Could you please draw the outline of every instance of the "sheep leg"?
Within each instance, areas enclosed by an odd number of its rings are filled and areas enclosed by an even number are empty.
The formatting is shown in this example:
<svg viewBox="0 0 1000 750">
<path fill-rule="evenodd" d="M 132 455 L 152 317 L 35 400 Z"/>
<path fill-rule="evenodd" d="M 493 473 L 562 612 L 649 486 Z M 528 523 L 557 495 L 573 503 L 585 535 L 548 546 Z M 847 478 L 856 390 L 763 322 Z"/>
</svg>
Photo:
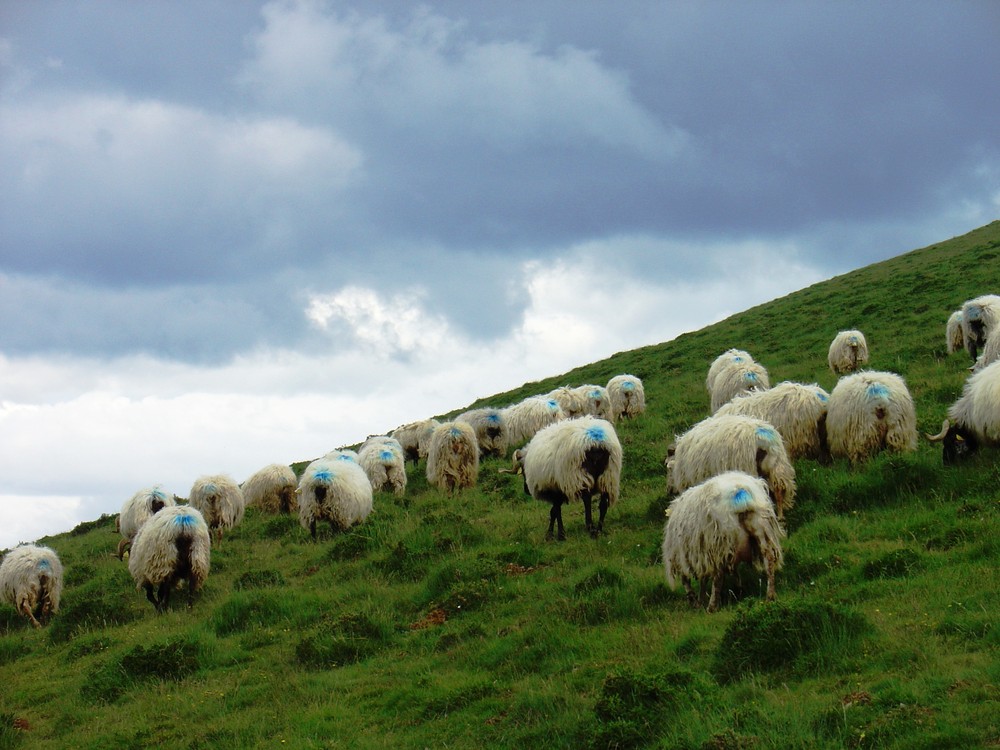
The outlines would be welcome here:
<svg viewBox="0 0 1000 750">
<path fill-rule="evenodd" d="M 766 601 L 776 601 L 775 582 L 775 560 L 773 554 L 768 554 L 764 556 L 765 570 L 767 578 L 767 582 Z"/>
<path fill-rule="evenodd" d="M 585 525 L 587 530 L 593 538 L 597 538 L 597 529 L 593 526 L 592 509 L 592 494 L 587 491 L 580 492 L 580 498 L 583 502 L 585 514 Z"/>
<path fill-rule="evenodd" d="M 171 577 L 161 583 L 158 590 L 159 602 L 156 606 L 157 611 L 161 613 L 165 611 L 168 605 L 170 592 L 175 582 Z"/>
<path fill-rule="evenodd" d="M 681 576 L 681 581 L 687 596 L 688 601 L 691 607 L 696 608 L 698 605 L 698 601 L 692 586 L 690 577 L 686 576 Z"/>
<path fill-rule="evenodd" d="M 313 519 L 310 522 L 310 531 L 312 539 L 317 540 L 316 521 L 317 520 Z"/>
<path fill-rule="evenodd" d="M 719 603 L 720 594 L 723 583 L 723 575 L 722 571 L 717 571 L 712 578 L 712 583 L 711 594 L 708 605 L 707 610 L 710 613 L 717 611 Z"/>
<path fill-rule="evenodd" d="M 26 599 L 21 602 L 20 609 L 22 613 L 31 623 L 34 628 L 40 628 L 41 624 L 36 618 L 29 605 Z"/>
<path fill-rule="evenodd" d="M 152 584 L 146 581 L 143 586 L 146 596 L 149 602 L 153 604 L 158 610 L 159 607 L 159 603 L 155 597 Z"/>
<path fill-rule="evenodd" d="M 602 493 L 599 502 L 599 517 L 597 529 L 598 531 L 603 533 L 603 525 L 609 505 L 609 497 L 607 493 Z"/>
<path fill-rule="evenodd" d="M 561 511 L 562 504 L 561 501 L 557 500 L 552 502 L 550 513 L 550 520 L 546 536 L 546 540 L 553 540 L 553 527 L 558 526 L 558 540 L 563 542 L 566 538 Z"/>
</svg>

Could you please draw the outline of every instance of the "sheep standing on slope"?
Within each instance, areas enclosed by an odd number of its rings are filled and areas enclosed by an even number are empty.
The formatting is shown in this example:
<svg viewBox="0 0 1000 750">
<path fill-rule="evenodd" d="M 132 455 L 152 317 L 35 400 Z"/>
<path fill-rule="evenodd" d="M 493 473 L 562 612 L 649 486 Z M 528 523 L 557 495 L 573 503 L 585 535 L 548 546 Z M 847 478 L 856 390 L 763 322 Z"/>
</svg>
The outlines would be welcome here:
<svg viewBox="0 0 1000 750">
<path fill-rule="evenodd" d="M 505 408 L 501 412 L 508 429 L 508 437 L 509 445 L 519 447 L 531 439 L 540 429 L 565 418 L 565 414 L 557 400 L 544 396 L 532 396 Z"/>
<path fill-rule="evenodd" d="M 468 424 L 473 428 L 479 446 L 480 458 L 490 456 L 505 457 L 508 449 L 508 429 L 499 409 L 485 407 L 468 411 L 458 415 L 454 421 Z"/>
<path fill-rule="evenodd" d="M 760 363 L 734 360 L 724 364 L 717 371 L 713 380 L 711 394 L 711 412 L 715 413 L 721 406 L 737 396 L 742 394 L 766 390 L 770 387 L 767 369 Z"/>
<path fill-rule="evenodd" d="M 831 393 L 828 405 L 827 429 L 831 453 L 834 457 L 846 457 L 853 463 L 863 462 L 884 449 L 899 452 L 916 450 L 917 444 L 916 418 L 914 403 L 903 379 L 894 373 L 871 371 L 863 371 L 841 378 Z"/>
<path fill-rule="evenodd" d="M 168 495 L 158 486 L 138 490 L 132 497 L 123 504 L 117 520 L 117 527 L 123 538 L 118 542 L 117 555 L 119 559 L 123 559 L 125 551 L 130 547 L 135 536 L 142 524 L 162 508 L 175 505 L 175 501 L 172 495 Z"/>
<path fill-rule="evenodd" d="M 572 418 L 581 416 L 587 413 L 588 403 L 586 397 L 575 389 L 568 386 L 564 386 L 553 390 L 546 397 L 554 399 L 558 402 L 563 411 L 566 418 Z"/>
<path fill-rule="evenodd" d="M 435 428 L 441 423 L 435 419 L 427 419 L 406 424 L 399 427 L 391 433 L 391 437 L 395 438 L 400 444 L 404 451 L 405 460 L 411 461 L 416 465 L 421 458 L 426 459 L 431 437 Z"/>
<path fill-rule="evenodd" d="M 296 495 L 297 479 L 290 466 L 275 463 L 264 467 L 256 472 L 243 483 L 242 488 L 243 498 L 247 507 L 256 507 L 268 513 L 290 514 L 297 511 L 297 499 Z"/>
<path fill-rule="evenodd" d="M 976 452 L 980 443 L 1000 445 L 1000 360 L 969 377 L 964 386 L 962 396 L 948 409 L 948 415 L 943 424 L 941 434 L 927 437 L 933 441 L 943 441 L 943 459 L 945 464 L 953 464 L 963 455 Z"/>
<path fill-rule="evenodd" d="M 709 368 L 705 385 L 709 394 L 713 393 L 715 380 L 719 372 L 724 368 L 732 364 L 739 364 L 754 363 L 755 361 L 749 353 L 743 350 L 732 348 L 715 358 Z"/>
<path fill-rule="evenodd" d="M 427 456 L 426 475 L 430 484 L 450 494 L 456 490 L 474 486 L 478 478 L 479 466 L 479 447 L 475 432 L 470 424 L 456 421 L 442 423 L 434 431 Z"/>
<path fill-rule="evenodd" d="M 546 539 L 552 539 L 555 526 L 558 530 L 558 540 L 565 540 L 565 531 L 562 516 L 562 504 L 579 500 L 583 501 L 587 531 L 595 538 L 603 529 L 603 524 L 608 508 L 615 504 L 619 495 L 622 464 L 622 448 L 611 422 L 590 416 L 585 416 L 552 424 L 539 431 L 526 446 L 515 453 L 515 470 L 523 471 L 525 491 L 534 498 L 552 504 Z M 592 516 L 592 498 L 595 494 L 599 497 L 599 518 L 595 526 Z"/>
<path fill-rule="evenodd" d="M 316 525 L 318 521 L 327 521 L 335 531 L 344 531 L 367 518 L 373 507 L 373 495 L 371 482 L 361 466 L 349 458 L 333 459 L 324 457 L 311 462 L 303 472 L 298 486 L 300 524 L 309 531 L 314 540 L 317 536 Z"/>
<path fill-rule="evenodd" d="M 842 374 L 857 371 L 859 367 L 868 362 L 869 354 L 867 343 L 864 334 L 858 330 L 846 330 L 838 333 L 830 345 L 828 353 L 828 366 L 836 374 Z"/>
<path fill-rule="evenodd" d="M 195 480 L 190 493 L 188 502 L 190 506 L 198 510 L 212 532 L 217 542 L 221 541 L 224 530 L 233 528 L 241 523 L 245 510 L 245 501 L 242 491 L 236 482 L 227 475 L 204 475 Z"/>
<path fill-rule="evenodd" d="M 984 346 L 990 333 L 1000 324 L 1000 296 L 994 295 L 985 295 L 966 301 L 961 309 L 963 335 L 966 349 L 970 355 L 974 364 L 977 360 L 980 348 Z"/>
<path fill-rule="evenodd" d="M 599 385 L 581 385 L 574 390 L 585 400 L 585 409 L 584 413 L 593 416 L 612 422 L 614 417 L 610 398 L 606 388 Z"/>
<path fill-rule="evenodd" d="M 671 502 L 663 535 L 662 554 L 668 584 L 673 588 L 679 578 L 692 604 L 698 603 L 691 586 L 692 578 L 700 581 L 699 594 L 703 598 L 708 578 L 713 580 L 707 610 L 712 613 L 718 608 L 724 575 L 735 571 L 741 562 L 750 563 L 767 574 L 767 601 L 775 600 L 775 571 L 782 566 L 783 556 L 780 539 L 785 535 L 777 518 L 764 481 L 742 472 L 726 472 L 688 489 Z"/>
<path fill-rule="evenodd" d="M 971 369 L 975 372 L 982 370 L 1000 359 L 1000 326 L 996 326 L 991 332 L 987 338 L 981 354 Z"/>
<path fill-rule="evenodd" d="M 32 545 L 25 545 L 9 551 L 0 564 L 0 599 L 14 606 L 18 613 L 27 618 L 34 628 L 38 628 L 54 614 L 58 612 L 63 584 L 63 568 L 57 554 L 50 548 Z"/>
<path fill-rule="evenodd" d="M 948 319 L 946 326 L 946 337 L 947 353 L 952 354 L 965 348 L 964 336 L 962 323 L 963 319 L 962 310 L 960 309 L 953 312 Z"/>
<path fill-rule="evenodd" d="M 370 438 L 362 445 L 358 452 L 358 462 L 369 478 L 373 491 L 389 490 L 399 497 L 404 494 L 407 482 L 403 449 L 400 443 L 394 438 L 383 436 Z"/>
<path fill-rule="evenodd" d="M 142 589 L 157 611 L 162 613 L 167 607 L 171 592 L 182 579 L 188 582 L 188 607 L 192 607 L 194 595 L 202 586 L 210 571 L 210 538 L 209 529 L 201 513 L 193 507 L 175 505 L 161 510 L 144 523 L 133 540 L 129 561 L 129 570 L 138 588 Z"/>
<path fill-rule="evenodd" d="M 606 387 L 611 404 L 612 415 L 615 421 L 622 418 L 631 418 L 644 413 L 646 407 L 643 383 L 638 377 L 627 374 L 611 377 Z"/>
</svg>

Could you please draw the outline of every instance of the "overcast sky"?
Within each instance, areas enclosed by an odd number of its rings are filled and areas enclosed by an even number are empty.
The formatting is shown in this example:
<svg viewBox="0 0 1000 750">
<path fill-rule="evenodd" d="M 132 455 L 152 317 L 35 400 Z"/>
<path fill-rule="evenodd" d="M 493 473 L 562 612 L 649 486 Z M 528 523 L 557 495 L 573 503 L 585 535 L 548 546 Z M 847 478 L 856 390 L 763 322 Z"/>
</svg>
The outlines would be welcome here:
<svg viewBox="0 0 1000 750">
<path fill-rule="evenodd" d="M 569 0 L 414 2 L 0 0 L 0 549 L 116 511 L 134 491 L 156 483 L 184 497 L 201 474 L 228 473 L 239 481 L 270 462 L 291 463 L 630 348 L 665 341 L 816 281 L 969 231 L 1000 216 L 1000 2 L 610 2 Z"/>
</svg>

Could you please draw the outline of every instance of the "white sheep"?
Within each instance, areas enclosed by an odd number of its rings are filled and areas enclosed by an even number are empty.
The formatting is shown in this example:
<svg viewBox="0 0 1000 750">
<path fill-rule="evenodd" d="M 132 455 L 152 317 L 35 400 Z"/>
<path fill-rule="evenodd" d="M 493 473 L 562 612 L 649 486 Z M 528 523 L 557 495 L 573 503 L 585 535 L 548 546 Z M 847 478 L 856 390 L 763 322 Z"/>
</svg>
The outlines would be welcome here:
<svg viewBox="0 0 1000 750">
<path fill-rule="evenodd" d="M 371 482 L 359 464 L 349 458 L 328 458 L 324 457 L 311 462 L 303 472 L 298 487 L 300 524 L 316 539 L 316 525 L 318 521 L 327 521 L 335 531 L 343 531 L 366 519 L 373 509 L 373 494 Z"/>
<path fill-rule="evenodd" d="M 192 506 L 176 505 L 163 508 L 144 523 L 134 538 L 128 564 L 130 572 L 138 589 L 144 590 L 147 598 L 154 606 L 157 612 L 163 612 L 167 607 L 171 592 L 182 579 L 188 582 L 188 607 L 192 607 L 194 595 L 202 586 L 209 573 L 211 540 L 208 525 L 200 512 Z"/>
<path fill-rule="evenodd" d="M 711 412 L 715 413 L 721 406 L 740 394 L 765 390 L 770 387 L 768 373 L 764 366 L 756 362 L 739 361 L 735 359 L 724 363 L 717 371 L 712 382 L 711 399 Z"/>
<path fill-rule="evenodd" d="M 289 514 L 297 512 L 297 498 L 296 494 L 297 478 L 291 466 L 275 463 L 263 467 L 248 478 L 242 485 L 241 489 L 246 507 L 255 507 L 269 513 Z"/>
<path fill-rule="evenodd" d="M 175 505 L 175 500 L 172 494 L 168 495 L 159 485 L 139 490 L 122 505 L 117 521 L 117 527 L 123 538 L 119 542 L 117 550 L 117 557 L 121 560 L 142 524 L 162 508 Z"/>
<path fill-rule="evenodd" d="M 863 365 L 868 362 L 869 354 L 867 342 L 863 333 L 858 330 L 852 329 L 839 332 L 832 341 L 828 353 L 828 367 L 836 374 L 842 374 L 856 371 Z"/>
<path fill-rule="evenodd" d="M 948 319 L 946 326 L 946 342 L 948 354 L 952 354 L 965 348 L 964 336 L 962 323 L 963 319 L 962 309 L 953 312 Z"/>
<path fill-rule="evenodd" d="M 407 478 L 403 448 L 396 438 L 385 436 L 371 437 L 362 445 L 358 452 L 358 462 L 370 480 L 373 491 L 390 490 L 397 496 L 403 495 L 406 488 Z"/>
<path fill-rule="evenodd" d="M 977 372 L 992 364 L 1000 359 L 1000 326 L 996 326 L 990 333 L 987 338 L 981 354 L 971 369 L 972 371 Z"/>
<path fill-rule="evenodd" d="M 562 386 L 548 393 L 547 397 L 556 400 L 560 405 L 566 418 L 572 418 L 581 416 L 587 413 L 588 404 L 586 397 L 575 389 L 569 386 Z"/>
<path fill-rule="evenodd" d="M 981 443 L 996 445 L 1000 443 L 1000 361 L 996 361 L 970 376 L 965 383 L 961 397 L 950 407 L 940 434 L 927 437 L 933 441 L 943 441 L 943 459 L 945 464 L 951 464 L 967 453 L 974 453 Z"/>
<path fill-rule="evenodd" d="M 780 434 L 770 423 L 753 417 L 727 414 L 709 417 L 699 422 L 677 438 L 668 459 L 669 477 L 668 486 L 673 493 L 677 494 L 714 476 L 729 471 L 740 471 L 760 477 L 767 482 L 779 519 L 793 506 L 795 493 L 795 471 L 789 459 Z"/>
<path fill-rule="evenodd" d="M 330 451 L 323 456 L 323 458 L 329 460 L 350 461 L 354 463 L 359 463 L 359 457 L 357 452 L 353 450 L 345 448 L 338 448 Z"/>
<path fill-rule="evenodd" d="M 813 458 L 827 463 L 830 459 L 826 428 L 828 393 L 816 384 L 807 385 L 785 381 L 767 390 L 738 396 L 719 408 L 715 415 L 739 414 L 762 419 L 775 427 L 782 437 L 785 449 L 790 459 Z"/>
<path fill-rule="evenodd" d="M 508 447 L 508 429 L 499 409 L 485 407 L 464 412 L 455 417 L 454 421 L 468 424 L 472 426 L 478 443 L 481 458 L 488 456 L 506 457 Z"/>
<path fill-rule="evenodd" d="M 34 628 L 38 628 L 54 614 L 58 612 L 63 584 L 63 568 L 57 553 L 50 548 L 28 544 L 18 547 L 8 552 L 0 564 L 0 599 L 14 606 L 17 612 L 27 618 Z"/>
<path fill-rule="evenodd" d="M 961 309 L 963 335 L 966 349 L 970 355 L 974 364 L 978 358 L 979 349 L 984 346 L 990 333 L 1000 324 L 1000 296 L 994 295 L 984 295 L 965 302 Z"/>
<path fill-rule="evenodd" d="M 233 528 L 241 523 L 245 512 L 245 499 L 239 486 L 229 475 L 202 475 L 195 480 L 190 492 L 188 504 L 199 511 L 211 530 L 217 542 L 221 541 L 224 530 Z"/>
<path fill-rule="evenodd" d="M 835 457 L 846 457 L 853 463 L 864 461 L 882 450 L 901 452 L 916 450 L 917 444 L 916 418 L 914 403 L 903 378 L 894 373 L 874 371 L 862 371 L 841 378 L 831 392 L 828 404 L 827 431 L 831 454 Z"/>
<path fill-rule="evenodd" d="M 646 407 L 643 381 L 636 376 L 628 374 L 613 376 L 608 382 L 606 389 L 611 402 L 612 412 L 615 421 L 622 418 L 631 418 L 644 413 Z"/>
<path fill-rule="evenodd" d="M 426 419 L 403 425 L 395 429 L 390 435 L 400 443 L 404 451 L 405 459 L 411 461 L 415 464 L 422 458 L 426 459 L 431 437 L 435 428 L 441 423 L 435 419 Z"/>
<path fill-rule="evenodd" d="M 672 589 L 680 579 L 691 603 L 695 604 L 705 594 L 708 578 L 712 583 L 707 609 L 711 613 L 718 608 L 724 575 L 735 571 L 740 563 L 750 563 L 767 575 L 767 601 L 775 600 L 775 571 L 781 567 L 783 560 L 781 541 L 784 533 L 768 495 L 767 485 L 763 480 L 743 472 L 734 471 L 720 474 L 686 490 L 671 502 L 663 534 L 662 555 L 667 581 Z M 700 582 L 698 599 L 692 589 L 692 578 Z"/>
<path fill-rule="evenodd" d="M 557 400 L 546 396 L 531 396 L 502 410 L 502 415 L 508 429 L 508 438 L 510 446 L 521 446 L 529 440 L 542 428 L 565 418 L 565 413 Z"/>
<path fill-rule="evenodd" d="M 429 483 L 450 494 L 459 489 L 473 486 L 477 483 L 479 468 L 479 447 L 475 432 L 470 424 L 456 421 L 441 423 L 433 433 L 427 457 L 426 476 Z"/>
<path fill-rule="evenodd" d="M 550 516 L 546 539 L 552 539 L 555 526 L 558 530 L 558 540 L 566 540 L 561 505 L 581 499 L 584 506 L 586 529 L 595 538 L 602 530 L 607 511 L 619 499 L 622 464 L 622 449 L 613 425 L 608 421 L 590 415 L 555 423 L 540 430 L 525 447 L 515 452 L 515 471 L 523 472 L 525 491 L 534 498 L 551 504 Z M 592 497 L 599 497 L 599 518 L 595 526 L 592 516 Z"/>
<path fill-rule="evenodd" d="M 724 368 L 732 364 L 743 364 L 755 362 L 754 358 L 746 351 L 734 348 L 731 348 L 714 359 L 709 368 L 705 383 L 706 389 L 710 394 L 713 392 L 715 379 L 719 372 Z"/>
<path fill-rule="evenodd" d="M 604 386 L 587 384 L 578 387 L 574 390 L 585 400 L 585 409 L 584 413 L 593 416 L 612 422 L 614 421 L 614 415 L 610 397 L 607 390 Z"/>
</svg>

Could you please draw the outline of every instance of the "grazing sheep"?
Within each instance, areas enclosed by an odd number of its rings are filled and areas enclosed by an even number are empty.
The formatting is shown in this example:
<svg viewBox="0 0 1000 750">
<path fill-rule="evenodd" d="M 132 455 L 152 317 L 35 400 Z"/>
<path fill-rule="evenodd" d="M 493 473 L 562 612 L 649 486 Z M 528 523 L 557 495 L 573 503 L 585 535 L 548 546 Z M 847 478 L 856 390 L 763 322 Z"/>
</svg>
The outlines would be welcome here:
<svg viewBox="0 0 1000 750">
<path fill-rule="evenodd" d="M 964 336 L 962 323 L 963 319 L 962 310 L 960 309 L 953 312 L 948 319 L 946 326 L 946 341 L 948 354 L 952 354 L 965 348 Z"/>
<path fill-rule="evenodd" d="M 984 295 L 965 302 L 961 310 L 963 335 L 966 349 L 970 355 L 974 364 L 977 360 L 980 347 L 984 346 L 989 335 L 1000 323 L 1000 296 L 994 295 Z"/>
<path fill-rule="evenodd" d="M 275 463 L 264 467 L 256 472 L 243 483 L 242 492 L 246 507 L 256 507 L 268 513 L 290 514 L 297 511 L 297 499 L 295 491 L 297 486 L 297 478 L 290 466 Z"/>
<path fill-rule="evenodd" d="M 611 377 L 606 387 L 611 403 L 612 416 L 615 420 L 634 417 L 644 413 L 646 407 L 643 383 L 638 377 L 627 374 Z"/>
<path fill-rule="evenodd" d="M 615 504 L 619 495 L 622 464 L 622 449 L 614 428 L 608 421 L 590 415 L 555 423 L 540 430 L 525 447 L 515 452 L 514 471 L 505 473 L 523 472 L 525 492 L 534 498 L 552 504 L 546 538 L 550 540 L 557 525 L 559 540 L 566 540 L 561 505 L 579 499 L 584 503 L 586 529 L 595 538 L 603 529 L 603 524 L 608 508 Z M 592 498 L 595 494 L 599 497 L 599 518 L 595 526 L 592 517 Z"/>
<path fill-rule="evenodd" d="M 195 507 L 176 505 L 163 508 L 143 524 L 134 538 L 128 566 L 137 588 L 144 589 L 147 598 L 154 606 L 157 612 L 163 612 L 167 607 L 171 592 L 182 579 L 188 582 L 188 607 L 192 607 L 194 595 L 202 586 L 210 571 L 210 549 L 211 545 L 209 529 L 202 514 Z"/>
<path fill-rule="evenodd" d="M 895 373 L 872 371 L 863 371 L 840 378 L 831 393 L 828 404 L 827 429 L 831 454 L 835 457 L 848 457 L 853 464 L 864 461 L 884 449 L 899 452 L 916 450 L 917 444 L 916 420 L 914 403 L 903 379 Z"/>
<path fill-rule="evenodd" d="M 585 402 L 585 409 L 583 413 L 613 422 L 613 411 L 610 397 L 606 388 L 599 385 L 582 385 L 575 389 L 578 394 L 582 396 Z"/>
<path fill-rule="evenodd" d="M 743 350 L 732 348 L 715 358 L 710 366 L 706 379 L 706 390 L 711 394 L 714 389 L 714 382 L 719 372 L 724 368 L 732 364 L 741 364 L 752 363 L 755 361 L 749 353 Z"/>
<path fill-rule="evenodd" d="M 137 531 L 145 521 L 164 507 L 175 505 L 174 497 L 166 493 L 158 486 L 138 490 L 132 497 L 123 504 L 117 520 L 117 527 L 123 538 L 118 542 L 117 555 L 120 560 L 124 557 L 125 552 L 131 545 Z"/>
<path fill-rule="evenodd" d="M 980 371 L 1000 359 L 1000 326 L 996 326 L 991 332 L 987 338 L 981 354 L 971 369 L 975 372 Z"/>
<path fill-rule="evenodd" d="M 828 353 L 828 366 L 836 374 L 842 374 L 857 371 L 859 367 L 868 362 L 869 354 L 867 343 L 864 335 L 861 331 L 852 329 L 839 332 L 830 345 Z"/>
<path fill-rule="evenodd" d="M 789 459 L 780 434 L 770 423 L 753 417 L 738 415 L 716 415 L 703 420 L 678 437 L 668 464 L 670 470 L 668 486 L 675 495 L 725 471 L 740 471 L 760 477 L 766 481 L 780 520 L 794 504 L 795 486 L 795 471 Z"/>
<path fill-rule="evenodd" d="M 490 456 L 505 457 L 508 449 L 508 429 L 499 409 L 485 407 L 468 411 L 458 415 L 453 421 L 469 424 L 473 428 L 479 446 L 480 458 Z"/>
<path fill-rule="evenodd" d="M 196 479 L 190 492 L 188 504 L 199 511 L 210 528 L 217 543 L 221 540 L 224 530 L 237 526 L 243 519 L 245 508 L 244 496 L 238 484 L 228 475 L 205 475 Z"/>
<path fill-rule="evenodd" d="M 738 362 L 734 359 L 720 367 L 715 375 L 711 392 L 711 412 L 715 413 L 721 406 L 740 394 L 766 390 L 770 387 L 767 370 L 760 363 L 743 361 Z"/>
<path fill-rule="evenodd" d="M 57 554 L 50 548 L 28 544 L 18 547 L 7 553 L 0 565 L 0 599 L 14 606 L 17 612 L 27 618 L 34 628 L 38 628 L 54 614 L 58 612 L 63 584 L 63 567 Z"/>
<path fill-rule="evenodd" d="M 767 574 L 767 601 L 775 600 L 775 571 L 781 567 L 783 560 L 781 542 L 784 532 L 777 518 L 764 481 L 743 472 L 734 471 L 720 474 L 686 490 L 670 503 L 662 541 L 662 557 L 668 584 L 674 589 L 679 578 L 693 606 L 704 596 L 708 579 L 712 581 L 711 594 L 707 607 L 708 612 L 714 612 L 718 608 L 724 575 L 735 571 L 740 563 L 750 563 Z M 692 579 L 700 580 L 699 597 L 695 597 L 691 584 Z"/>
<path fill-rule="evenodd" d="M 581 416 L 587 413 L 588 404 L 585 396 L 576 389 L 567 386 L 563 386 L 550 392 L 546 397 L 554 399 L 559 403 L 567 419 Z"/>
<path fill-rule="evenodd" d="M 431 437 L 435 428 L 441 423 L 435 419 L 425 419 L 398 427 L 390 435 L 400 443 L 404 451 L 405 459 L 411 461 L 415 464 L 422 458 L 426 459 Z"/>
<path fill-rule="evenodd" d="M 478 478 L 479 464 L 479 446 L 472 426 L 464 422 L 443 422 L 436 428 L 432 437 L 427 457 L 426 474 L 429 483 L 450 494 L 456 490 L 474 486 Z"/>
<path fill-rule="evenodd" d="M 369 438 L 358 451 L 358 462 L 368 477 L 374 491 L 389 490 L 399 497 L 404 494 L 407 482 L 404 454 L 402 446 L 395 438 L 385 436 Z"/>
<path fill-rule="evenodd" d="M 544 396 L 531 396 L 502 410 L 502 415 L 508 429 L 508 437 L 509 445 L 516 446 L 521 446 L 529 440 L 542 428 L 565 418 L 565 414 L 557 400 Z"/>
<path fill-rule="evenodd" d="M 947 417 L 944 421 L 941 433 L 935 436 L 926 436 L 933 441 L 943 441 L 943 460 L 946 465 L 955 463 L 959 458 L 977 451 L 980 443 L 995 445 L 1000 444 L 1000 360 L 969 376 L 965 384 L 961 397 L 949 408 Z"/>
<path fill-rule="evenodd" d="M 827 464 L 830 459 L 826 428 L 828 393 L 816 384 L 807 385 L 785 381 L 770 389 L 736 397 L 719 408 L 715 415 L 739 414 L 762 419 L 775 427 L 781 436 L 789 459 L 813 458 Z"/>
<path fill-rule="evenodd" d="M 311 462 L 303 472 L 298 487 L 300 524 L 309 531 L 314 540 L 317 536 L 316 525 L 318 521 L 328 521 L 334 531 L 344 531 L 367 518 L 373 507 L 373 494 L 371 482 L 359 464 L 349 458 L 328 458 L 324 457 Z"/>
</svg>

